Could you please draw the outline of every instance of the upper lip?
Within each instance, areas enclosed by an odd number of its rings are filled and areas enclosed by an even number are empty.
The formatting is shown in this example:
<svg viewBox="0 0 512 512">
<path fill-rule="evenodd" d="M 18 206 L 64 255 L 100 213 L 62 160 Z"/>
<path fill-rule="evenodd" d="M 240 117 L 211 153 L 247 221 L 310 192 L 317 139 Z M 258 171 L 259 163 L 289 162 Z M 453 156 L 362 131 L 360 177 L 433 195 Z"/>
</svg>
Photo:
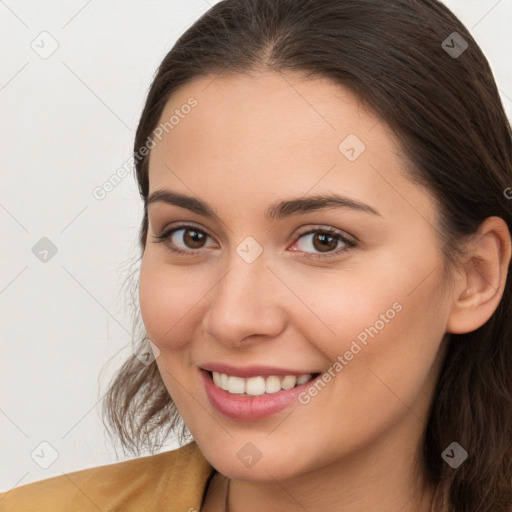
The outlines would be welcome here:
<svg viewBox="0 0 512 512">
<path fill-rule="evenodd" d="M 319 372 L 288 369 L 271 366 L 261 365 L 254 365 L 243 367 L 237 367 L 224 363 L 217 363 L 213 362 L 211 363 L 207 363 L 200 366 L 204 370 L 227 374 L 227 375 L 245 378 L 260 376 L 269 376 L 273 375 L 277 376 L 288 375 L 295 375 L 314 374 Z"/>
</svg>

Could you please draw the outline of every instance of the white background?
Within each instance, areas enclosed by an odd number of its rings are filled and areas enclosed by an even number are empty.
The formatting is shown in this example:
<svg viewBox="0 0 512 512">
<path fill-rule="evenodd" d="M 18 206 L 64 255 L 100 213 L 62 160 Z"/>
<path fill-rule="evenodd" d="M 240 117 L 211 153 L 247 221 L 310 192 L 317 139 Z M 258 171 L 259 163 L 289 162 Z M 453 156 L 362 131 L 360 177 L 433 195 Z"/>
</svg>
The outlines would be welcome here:
<svg viewBox="0 0 512 512">
<path fill-rule="evenodd" d="M 116 462 L 114 448 L 108 443 L 100 418 L 100 402 L 109 379 L 131 352 L 131 314 L 123 289 L 133 262 L 139 257 L 137 235 L 143 209 L 132 173 L 101 201 L 93 197 L 92 190 L 109 179 L 130 157 L 135 130 L 151 80 L 158 65 L 180 35 L 215 2 L 203 0 L 112 0 L 46 1 L 0 0 L 0 168 L 0 336 L 0 491 L 76 470 Z M 512 0 L 449 0 L 445 1 L 471 31 L 491 63 L 508 116 L 512 118 Z M 44 470 L 30 456 L 46 440 L 59 454 L 54 463 Z M 31 47 L 32 41 L 42 46 L 40 33 L 46 30 L 60 46 L 47 60 L 40 57 Z M 31 250 L 42 237 L 48 237 L 59 251 L 43 264 Z M 50 48 L 51 39 L 45 39 L 45 48 Z M 178 445 L 171 441 L 164 450 Z"/>
</svg>

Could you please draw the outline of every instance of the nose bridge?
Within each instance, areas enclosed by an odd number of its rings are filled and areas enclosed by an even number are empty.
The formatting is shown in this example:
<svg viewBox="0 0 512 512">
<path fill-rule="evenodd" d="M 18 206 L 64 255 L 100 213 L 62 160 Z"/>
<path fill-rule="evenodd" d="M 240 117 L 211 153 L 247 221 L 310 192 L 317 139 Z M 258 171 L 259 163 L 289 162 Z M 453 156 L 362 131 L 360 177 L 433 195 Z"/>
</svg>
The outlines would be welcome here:
<svg viewBox="0 0 512 512">
<path fill-rule="evenodd" d="M 272 279 L 272 274 L 267 267 L 267 262 L 261 246 L 257 247 L 254 240 L 244 240 L 232 253 L 222 277 L 215 288 L 205 320 L 207 331 L 223 343 L 237 345 L 245 338 L 252 335 L 271 336 L 277 336 L 283 327 L 283 312 L 275 300 L 273 289 L 275 284 Z"/>
</svg>

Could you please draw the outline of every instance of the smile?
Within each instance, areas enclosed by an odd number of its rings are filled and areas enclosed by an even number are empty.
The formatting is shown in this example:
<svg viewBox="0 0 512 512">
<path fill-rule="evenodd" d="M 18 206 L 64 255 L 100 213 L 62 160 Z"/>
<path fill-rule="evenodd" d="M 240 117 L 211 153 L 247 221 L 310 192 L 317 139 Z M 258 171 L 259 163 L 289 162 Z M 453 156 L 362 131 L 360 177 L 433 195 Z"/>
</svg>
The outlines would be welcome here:
<svg viewBox="0 0 512 512">
<path fill-rule="evenodd" d="M 303 384 L 311 380 L 313 374 L 291 375 L 279 376 L 273 375 L 265 377 L 259 376 L 248 378 L 239 377 L 213 371 L 212 374 L 213 381 L 216 387 L 224 390 L 231 394 L 236 394 L 248 396 L 257 396 L 276 393 L 282 390 L 287 390 Z"/>
<path fill-rule="evenodd" d="M 269 372 L 264 375 L 259 374 L 254 370 L 248 371 L 249 375 L 243 377 L 222 372 L 200 368 L 199 373 L 203 383 L 207 398 L 217 412 L 230 418 L 241 421 L 253 421 L 265 419 L 289 407 L 298 402 L 298 396 L 316 380 L 322 374 L 318 373 L 284 374 L 276 375 Z M 240 371 L 236 373 L 244 373 Z"/>
</svg>

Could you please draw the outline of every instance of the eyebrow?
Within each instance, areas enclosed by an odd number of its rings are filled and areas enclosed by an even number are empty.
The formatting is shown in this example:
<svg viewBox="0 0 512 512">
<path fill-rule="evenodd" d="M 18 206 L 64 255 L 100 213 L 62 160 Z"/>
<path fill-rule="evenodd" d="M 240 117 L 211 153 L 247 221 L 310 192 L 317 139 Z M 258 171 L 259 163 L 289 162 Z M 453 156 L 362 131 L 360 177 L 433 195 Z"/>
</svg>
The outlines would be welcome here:
<svg viewBox="0 0 512 512">
<path fill-rule="evenodd" d="M 369 205 L 345 196 L 334 194 L 322 194 L 289 200 L 279 201 L 271 205 L 265 214 L 265 218 L 269 220 L 277 220 L 322 209 L 330 209 L 341 208 L 350 209 L 371 214 L 382 217 L 378 211 Z M 218 216 L 210 206 L 205 202 L 197 198 L 188 196 L 166 189 L 160 189 L 153 192 L 145 202 L 146 207 L 152 203 L 161 202 L 190 210 L 200 215 L 213 219 L 220 220 Z"/>
</svg>

